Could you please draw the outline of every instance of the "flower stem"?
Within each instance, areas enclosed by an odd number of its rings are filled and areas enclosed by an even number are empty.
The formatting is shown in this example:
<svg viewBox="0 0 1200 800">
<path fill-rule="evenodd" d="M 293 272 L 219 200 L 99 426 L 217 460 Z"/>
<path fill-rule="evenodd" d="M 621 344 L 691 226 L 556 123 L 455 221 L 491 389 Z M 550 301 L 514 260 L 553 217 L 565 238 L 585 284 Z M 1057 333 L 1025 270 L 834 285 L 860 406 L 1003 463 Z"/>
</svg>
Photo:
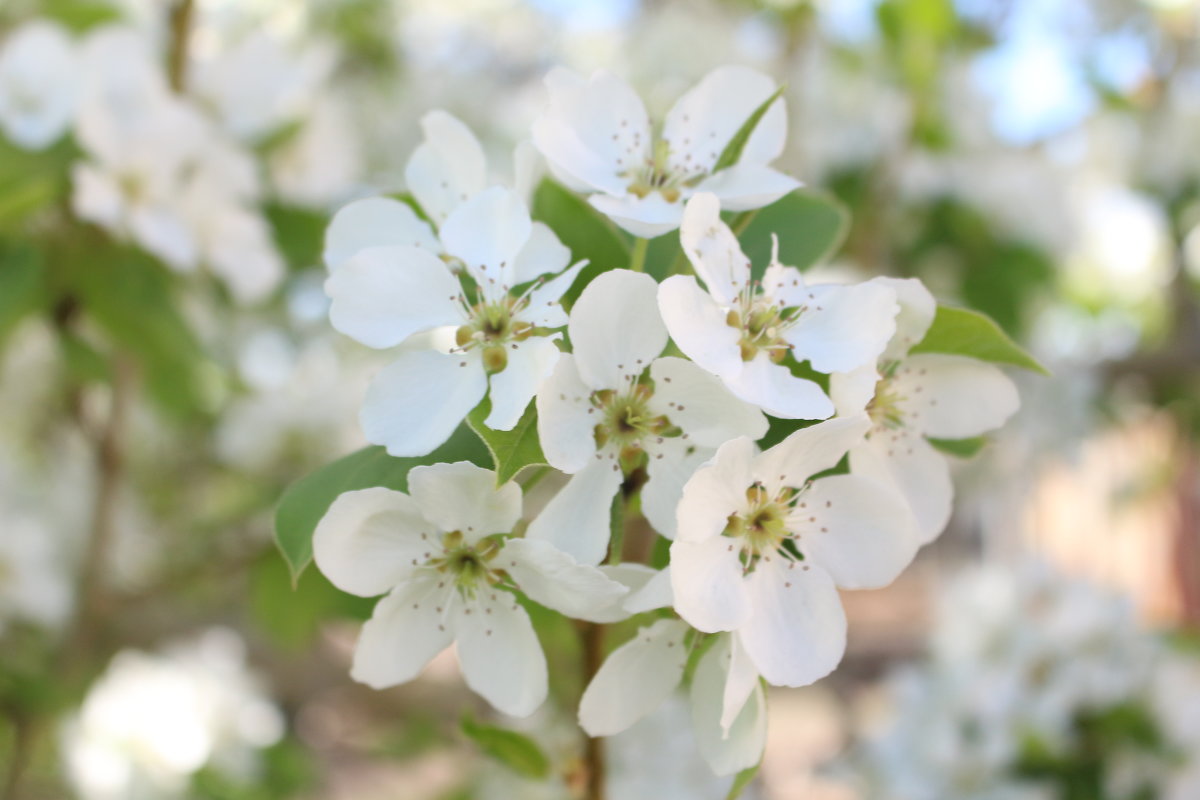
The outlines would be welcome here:
<svg viewBox="0 0 1200 800">
<path fill-rule="evenodd" d="M 635 239 L 631 256 L 630 269 L 635 272 L 644 272 L 645 264 L 649 240 L 639 237 Z"/>
</svg>

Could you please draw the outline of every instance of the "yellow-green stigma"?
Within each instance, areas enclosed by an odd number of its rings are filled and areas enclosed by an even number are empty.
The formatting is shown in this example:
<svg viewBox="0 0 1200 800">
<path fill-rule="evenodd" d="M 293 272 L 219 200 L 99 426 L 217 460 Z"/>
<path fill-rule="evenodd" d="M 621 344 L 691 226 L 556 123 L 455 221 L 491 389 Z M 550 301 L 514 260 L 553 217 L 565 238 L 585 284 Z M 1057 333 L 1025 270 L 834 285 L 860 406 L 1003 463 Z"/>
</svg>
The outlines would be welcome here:
<svg viewBox="0 0 1200 800">
<path fill-rule="evenodd" d="M 896 364 L 891 364 L 886 366 L 881 370 L 882 376 L 876 385 L 874 395 L 866 407 L 866 412 L 874 425 L 891 430 L 895 430 L 905 426 L 904 414 L 900 407 L 900 403 L 906 398 L 898 393 L 895 389 L 893 380 Z"/>
<path fill-rule="evenodd" d="M 651 388 L 641 384 L 634 384 L 629 391 L 622 393 L 611 390 L 593 392 L 591 399 L 593 407 L 599 415 L 599 421 L 594 430 L 595 439 L 598 449 L 613 442 L 621 451 L 639 447 L 646 437 L 663 437 L 680 435 L 680 430 L 673 426 L 666 415 L 655 415 L 650 408 Z"/>
<path fill-rule="evenodd" d="M 768 558 L 777 553 L 782 554 L 785 543 L 791 536 L 787 521 L 792 507 L 799 493 L 795 489 L 784 487 L 773 498 L 761 484 L 756 483 L 746 490 L 747 505 L 745 511 L 729 515 L 723 535 L 740 541 L 739 559 L 746 573 L 752 572 L 760 558 Z"/>
<path fill-rule="evenodd" d="M 792 347 L 783 337 L 783 332 L 795 322 L 804 311 L 804 307 L 794 308 L 779 306 L 760 297 L 751 299 L 743 298 L 742 310 L 730 310 L 726 317 L 726 324 L 740 332 L 739 346 L 743 361 L 751 361 L 761 352 L 766 352 L 771 360 L 776 363 L 782 362 Z"/>
<path fill-rule="evenodd" d="M 459 327 L 455 335 L 455 341 L 461 353 L 478 348 L 482 350 L 485 369 L 490 373 L 501 372 L 507 365 L 506 347 L 529 338 L 536 331 L 532 324 L 517 319 L 516 314 L 523 305 L 524 299 L 508 296 L 498 301 L 482 301 L 468 308 L 469 322 Z"/>
<path fill-rule="evenodd" d="M 484 585 L 493 586 L 501 582 L 503 576 L 499 570 L 492 569 L 489 565 L 500 551 L 502 545 L 492 536 L 473 544 L 468 542 L 460 531 L 453 531 L 442 535 L 443 556 L 430 561 L 428 565 L 452 577 L 458 590 L 465 596 L 472 596 L 476 589 Z"/>
</svg>

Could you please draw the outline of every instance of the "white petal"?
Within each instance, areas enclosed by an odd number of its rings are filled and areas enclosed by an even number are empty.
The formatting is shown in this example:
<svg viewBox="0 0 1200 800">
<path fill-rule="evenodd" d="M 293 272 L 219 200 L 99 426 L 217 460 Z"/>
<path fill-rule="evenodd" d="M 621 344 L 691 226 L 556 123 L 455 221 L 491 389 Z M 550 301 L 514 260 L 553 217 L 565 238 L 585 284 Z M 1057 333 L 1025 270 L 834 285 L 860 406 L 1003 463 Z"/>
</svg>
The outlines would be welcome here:
<svg viewBox="0 0 1200 800">
<path fill-rule="evenodd" d="M 378 690 L 406 682 L 416 677 L 428 662 L 451 642 L 452 636 L 446 621 L 450 612 L 443 605 L 454 601 L 452 593 L 437 589 L 437 577 L 422 575 L 401 585 L 377 604 L 371 617 L 363 626 L 355 651 L 351 674 L 354 679 Z"/>
<path fill-rule="evenodd" d="M 490 395 L 492 408 L 484 423 L 493 430 L 510 431 L 519 420 L 541 384 L 552 372 L 561 353 L 554 340 L 546 337 L 531 337 L 521 342 L 514 343 L 506 350 L 507 360 L 504 370 L 490 377 Z"/>
<path fill-rule="evenodd" d="M 9 32 L 0 52 L 0 124 L 9 139 L 20 148 L 38 150 L 50 145 L 64 133 L 70 122 L 77 95 L 79 63 L 70 37 L 65 28 L 48 20 L 36 19 L 24 23 Z"/>
<path fill-rule="evenodd" d="M 333 217 L 325 231 L 324 260 L 329 271 L 336 269 L 364 248 L 396 245 L 421 248 L 438 255 L 443 248 L 428 224 L 420 219 L 408 204 L 387 197 L 374 197 L 354 201 L 341 208 Z"/>
<path fill-rule="evenodd" d="M 344 492 L 335 499 L 317 525 L 313 535 L 313 558 L 320 571 L 338 588 L 349 593 L 366 597 L 382 594 L 394 588 L 420 564 L 425 562 L 424 553 L 429 550 L 429 543 L 421 535 L 431 536 L 437 532 L 421 515 L 416 505 L 408 495 L 382 487 Z"/>
<path fill-rule="evenodd" d="M 577 473 L 594 460 L 596 449 L 594 430 L 596 423 L 595 416 L 588 413 L 591 408 L 590 395 L 591 391 L 580 379 L 573 354 L 562 354 L 550 376 L 540 387 L 536 399 L 539 439 L 548 463 L 555 468 L 568 473 Z"/>
<path fill-rule="evenodd" d="M 862 441 L 870 427 L 870 422 L 864 414 L 853 417 L 832 419 L 794 432 L 781 442 L 764 452 L 754 463 L 754 477 L 763 483 L 772 495 L 781 486 L 800 487 L 809 477 L 836 465 L 851 448 Z"/>
<path fill-rule="evenodd" d="M 648 239 L 654 238 L 670 232 L 679 227 L 683 214 L 683 204 L 678 201 L 667 201 L 658 191 L 641 197 L 631 194 L 624 194 L 616 196 L 605 194 L 594 194 L 589 199 L 591 205 L 633 236 Z"/>
<path fill-rule="evenodd" d="M 699 466 L 713 456 L 714 448 L 699 447 L 678 438 L 673 438 L 647 449 L 649 457 L 647 465 L 648 481 L 643 487 L 641 495 L 641 510 L 646 519 L 657 532 L 669 539 L 674 539 L 677 521 L 677 509 L 685 485 Z"/>
<path fill-rule="evenodd" d="M 740 331 L 726 323 L 727 313 L 707 292 L 700 288 L 693 276 L 676 275 L 668 278 L 658 287 L 659 310 L 672 339 L 687 356 L 708 371 L 723 377 L 735 375 L 742 369 L 741 351 L 739 347 Z"/>
<path fill-rule="evenodd" d="M 72 166 L 72 177 L 73 191 L 71 200 L 73 212 L 80 218 L 100 225 L 111 231 L 116 231 L 121 222 L 125 209 L 124 199 L 119 184 L 111 174 L 85 162 L 78 162 Z"/>
<path fill-rule="evenodd" d="M 693 726 L 701 753 L 712 770 L 719 775 L 730 775 L 758 764 L 761 759 L 766 739 L 766 714 L 765 693 L 755 680 L 750 694 L 731 725 L 724 727 L 726 688 L 730 666 L 730 637 L 724 635 L 701 659 L 697 666 L 690 692 Z"/>
<path fill-rule="evenodd" d="M 548 541 L 537 539 L 512 539 L 507 541 L 496 563 L 513 577 L 519 589 L 531 599 L 547 607 L 573 618 L 591 620 L 594 614 L 617 602 L 628 593 L 628 588 L 610 578 L 596 567 L 583 565 Z"/>
<path fill-rule="evenodd" d="M 128 221 L 131 235 L 140 246 L 160 259 L 174 270 L 184 271 L 192 269 L 197 265 L 198 252 L 194 234 L 178 211 L 165 204 L 137 205 L 131 209 Z"/>
<path fill-rule="evenodd" d="M 531 140 L 523 139 L 515 146 L 513 154 L 513 188 L 527 205 L 532 205 L 534 193 L 545 172 L 545 163 Z"/>
<path fill-rule="evenodd" d="M 911 563 L 920 543 L 916 522 L 903 497 L 889 484 L 859 475 L 833 475 L 816 481 L 803 497 L 806 508 L 796 510 L 789 526 L 797 536 L 797 545 L 808 560 L 827 571 L 839 587 L 850 589 L 876 588 L 888 585 Z"/>
<path fill-rule="evenodd" d="M 561 328 L 567 324 L 568 318 L 560 303 L 561 298 L 572 287 L 580 272 L 587 264 L 587 260 L 581 261 L 529 292 L 527 307 L 518 313 L 518 318 L 539 327 L 552 328 Z"/>
<path fill-rule="evenodd" d="M 589 283 L 573 307 L 568 328 L 578 370 L 584 384 L 594 389 L 625 389 L 628 376 L 638 376 L 665 347 L 668 336 L 657 309 L 657 285 L 651 276 L 622 269 L 603 273 Z"/>
<path fill-rule="evenodd" d="M 360 423 L 368 442 L 385 446 L 389 454 L 395 456 L 424 456 L 445 442 L 471 410 L 482 400 L 487 388 L 487 376 L 479 359 L 425 350 L 403 352 L 398 359 L 377 374 L 368 388 L 360 413 Z"/>
<path fill-rule="evenodd" d="M 809 380 L 793 376 L 787 367 L 772 362 L 766 352 L 762 350 L 750 362 L 744 362 L 743 368 L 736 376 L 726 379 L 726 385 L 740 398 L 759 407 L 772 416 L 789 419 L 823 419 L 829 417 L 834 411 L 832 403 L 817 384 Z"/>
<path fill-rule="evenodd" d="M 598 565 L 606 557 L 610 536 L 611 503 L 623 480 L 622 474 L 612 461 L 593 459 L 587 466 L 573 476 L 528 527 L 527 538 L 547 540 L 559 549 L 569 554 L 582 564 Z"/>
<path fill-rule="evenodd" d="M 409 493 L 425 517 L 444 531 L 461 531 L 469 542 L 492 534 L 510 532 L 522 514 L 522 495 L 520 487 L 510 480 L 497 488 L 495 472 L 465 461 L 414 467 L 408 474 Z"/>
<path fill-rule="evenodd" d="M 684 486 L 677 510 L 676 536 L 680 541 L 699 542 L 718 537 L 725 527 L 729 515 L 742 510 L 746 503 L 745 493 L 754 481 L 753 469 L 757 451 L 753 441 L 747 437 L 741 437 L 725 443 L 717 451 L 711 462 L 698 468 Z"/>
<path fill-rule="evenodd" d="M 847 373 L 834 373 L 830 375 L 830 388 L 829 395 L 837 411 L 838 416 L 852 416 L 864 412 L 875 394 L 875 390 L 880 377 L 875 364 L 866 364 Z"/>
<path fill-rule="evenodd" d="M 413 334 L 443 325 L 462 324 L 463 314 L 455 298 L 461 293 L 461 287 L 442 261 L 427 250 L 404 245 L 362 249 L 332 273 L 325 283 L 325 291 L 331 299 L 330 320 L 335 329 L 371 347 L 384 348 L 395 346 Z"/>
<path fill-rule="evenodd" d="M 777 86 L 769 76 L 748 67 L 734 65 L 720 67 L 711 71 L 693 88 L 679 98 L 664 120 L 663 138 L 671 144 L 671 164 L 682 169 L 710 172 L 721 152 L 754 111 L 776 91 Z M 777 99 L 760 120 L 742 155 L 741 162 L 766 163 L 777 157 L 782 152 L 786 136 L 786 108 L 782 99 Z"/>
<path fill-rule="evenodd" d="M 710 632 L 733 630 L 746 622 L 751 611 L 738 554 L 738 543 L 727 537 L 714 537 L 698 543 L 677 541 L 671 545 L 671 580 L 675 609 L 682 618 L 701 631 Z"/>
<path fill-rule="evenodd" d="M 468 271 L 487 294 L 503 294 L 516 285 L 516 258 L 530 237 L 532 230 L 532 223 L 527 208 L 516 193 L 506 188 L 495 186 L 475 194 L 471 199 L 457 206 L 441 225 L 440 238 L 447 252 L 463 261 Z"/>
<path fill-rule="evenodd" d="M 733 438 L 744 435 L 757 440 L 767 432 L 768 422 L 758 409 L 730 393 L 719 379 L 687 360 L 674 357 L 662 357 L 651 364 L 651 376 L 656 384 L 651 404 L 655 412 L 665 414 L 689 436 L 689 441 L 705 447 L 714 448 Z"/>
<path fill-rule="evenodd" d="M 922 354 L 909 357 L 902 362 L 891 384 L 892 390 L 903 399 L 898 402 L 906 422 L 927 435 L 940 438 L 955 439 L 972 437 L 1001 427 L 1019 408 L 1019 396 L 1013 382 L 997 367 L 971 358 L 940 354 Z"/>
<path fill-rule="evenodd" d="M 671 585 L 670 570 L 669 566 L 657 572 L 639 588 L 632 588 L 629 594 L 624 599 L 622 603 L 625 610 L 634 614 L 673 606 L 673 593 Z"/>
<path fill-rule="evenodd" d="M 851 286 L 825 285 L 807 287 L 811 298 L 808 308 L 794 325 L 785 332 L 785 338 L 794 346 L 793 355 L 797 361 L 808 360 L 818 372 L 846 372 L 865 365 L 874 365 L 895 332 L 895 319 L 898 309 L 894 292 L 881 284 L 868 282 Z"/>
<path fill-rule="evenodd" d="M 687 660 L 684 638 L 689 626 L 677 620 L 665 619 L 639 629 L 635 636 L 609 655 L 584 692 L 579 709 L 579 723 L 591 737 L 610 736 L 625 730 L 657 709 L 680 683 Z"/>
<path fill-rule="evenodd" d="M 484 188 L 486 177 L 486 163 L 483 149 L 470 129 L 453 115 L 441 110 L 433 110 L 421 118 L 424 140 L 414 151 L 405 168 L 405 177 L 408 187 L 428 216 L 439 224 L 460 204 Z"/>
<path fill-rule="evenodd" d="M 728 734 L 752 693 L 758 686 L 759 675 L 745 650 L 739 635 L 735 633 L 730 638 L 731 649 L 730 660 L 723 695 L 723 702 L 720 724 L 724 733 Z"/>
<path fill-rule="evenodd" d="M 775 557 L 761 560 L 746 581 L 751 613 L 739 630 L 743 645 L 759 673 L 772 685 L 801 686 L 810 684 L 830 673 L 842 659 L 846 640 L 846 620 L 839 596 L 831 576 L 818 566 L 809 566 Z"/>
<path fill-rule="evenodd" d="M 548 686 L 545 656 L 527 613 L 518 605 L 512 594 L 499 590 L 482 589 L 475 602 L 464 602 L 457 607 L 454 623 L 458 658 L 467 685 L 502 713 L 524 718 L 537 709 L 546 698 Z"/>
<path fill-rule="evenodd" d="M 803 185 L 800 181 L 786 174 L 761 164 L 743 162 L 720 171 L 702 181 L 697 188 L 701 191 L 711 192 L 720 198 L 721 206 L 728 211 L 745 211 L 770 205 Z"/>
<path fill-rule="evenodd" d="M 751 265 L 734 234 L 720 218 L 720 203 L 715 194 L 701 191 L 688 200 L 680 228 L 681 245 L 693 268 L 714 298 L 727 307 L 735 304 L 740 293 L 751 279 Z"/>
<path fill-rule="evenodd" d="M 588 79 L 558 67 L 546 76 L 546 83 L 550 93 L 550 107 L 534 122 L 532 133 L 534 143 L 554 168 L 570 177 L 577 187 L 585 185 L 599 191 L 622 194 L 627 181 L 619 176 L 632 166 L 641 165 L 650 154 L 651 134 L 649 120 L 640 98 L 625 82 L 606 71 L 597 71 Z"/>
<path fill-rule="evenodd" d="M 924 437 L 909 431 L 875 431 L 868 441 L 850 450 L 851 473 L 891 484 L 901 492 L 916 519 L 921 545 L 930 542 L 944 529 L 949 520 L 952 508 L 953 488 L 946 458 L 925 441 Z"/>
<path fill-rule="evenodd" d="M 570 262 L 571 254 L 569 249 L 564 246 L 548 225 L 541 222 L 533 222 L 529 238 L 516 256 L 513 273 L 513 279 L 516 285 L 527 283 L 543 275 L 560 273 Z"/>
<path fill-rule="evenodd" d="M 614 565 L 602 565 L 597 568 L 609 579 L 618 583 L 626 588 L 626 594 L 616 597 L 615 601 L 602 608 L 594 609 L 587 617 L 588 621 L 608 624 L 624 620 L 636 613 L 670 605 L 670 598 L 665 604 L 656 604 L 658 591 L 657 586 L 651 593 L 643 597 L 642 592 L 651 582 L 660 577 L 663 573 L 645 565 L 631 562 L 624 562 Z M 626 607 L 626 600 L 635 596 L 639 598 L 637 607 L 631 608 Z M 669 596 L 669 583 L 666 589 Z M 642 607 L 646 602 L 651 605 Z"/>
<path fill-rule="evenodd" d="M 897 327 L 895 335 L 884 354 L 884 360 L 893 360 L 903 358 L 912 346 L 920 342 L 925 336 L 936 314 L 936 301 L 920 280 L 915 278 L 901 279 L 889 277 L 876 277 L 870 282 L 881 284 L 895 291 L 900 309 L 896 319 Z"/>
</svg>

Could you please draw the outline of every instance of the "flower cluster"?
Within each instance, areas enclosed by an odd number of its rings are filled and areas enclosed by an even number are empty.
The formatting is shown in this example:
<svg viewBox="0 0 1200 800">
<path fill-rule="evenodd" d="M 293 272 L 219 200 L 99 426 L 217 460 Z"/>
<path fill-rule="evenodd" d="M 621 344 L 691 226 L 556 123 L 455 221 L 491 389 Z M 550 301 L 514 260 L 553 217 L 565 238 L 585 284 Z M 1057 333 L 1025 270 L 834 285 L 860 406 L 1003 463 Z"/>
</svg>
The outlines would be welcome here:
<svg viewBox="0 0 1200 800">
<path fill-rule="evenodd" d="M 974 569 L 958 576 L 941 598 L 927 663 L 903 667 L 887 681 L 891 705 L 886 721 L 868 733 L 851 768 L 871 783 L 869 797 L 922 800 L 949 797 L 977 800 L 1087 796 L 1122 798 L 1154 797 L 1182 800 L 1200 792 L 1200 732 L 1196 728 L 1196 698 L 1200 696 L 1200 660 L 1173 649 L 1139 624 L 1127 599 L 1104 588 L 1060 574 L 1046 565 L 1030 563 L 1017 570 Z"/>
<path fill-rule="evenodd" d="M 362 429 L 391 455 L 428 459 L 407 473 L 407 490 L 368 488 L 340 495 L 316 528 L 314 562 L 338 587 L 364 597 L 385 594 L 359 638 L 352 675 L 377 688 L 409 681 L 440 650 L 454 642 L 467 684 L 507 714 L 529 715 L 546 697 L 546 663 L 523 604 L 534 602 L 575 618 L 603 624 L 643 614 L 644 627 L 609 655 L 582 696 L 578 720 L 591 736 L 616 735 L 659 707 L 687 678 L 697 742 L 714 771 L 727 775 L 758 763 L 766 732 L 764 683 L 800 687 L 831 672 L 843 656 L 847 623 L 837 591 L 890 583 L 947 523 L 951 501 L 948 466 L 925 438 L 962 439 L 997 428 L 1018 408 L 1015 387 L 996 367 L 958 353 L 912 353 L 934 321 L 935 301 L 917 280 L 879 278 L 855 285 L 813 284 L 777 255 L 792 232 L 781 226 L 770 263 L 752 264 L 723 212 L 751 212 L 788 194 L 800 184 L 769 166 L 786 141 L 786 110 L 772 80 L 747 68 L 714 70 L 673 107 L 656 138 L 640 100 L 624 82 L 601 71 L 589 79 L 558 69 L 547 78 L 550 105 L 533 126 L 533 141 L 554 176 L 634 237 L 669 234 L 678 256 L 669 276 L 644 273 L 645 241 L 635 242 L 629 263 L 586 263 L 563 244 L 575 232 L 531 219 L 531 151 L 518 147 L 516 189 L 490 183 L 481 144 L 462 122 L 439 110 L 422 119 L 425 138 L 407 164 L 408 195 L 362 199 L 342 208 L 328 227 L 325 252 L 332 326 L 369 347 L 394 350 L 395 360 L 375 377 L 361 410 Z M 546 464 L 567 478 L 533 519 L 522 521 L 522 486 L 469 462 L 437 463 L 436 452 L 466 420 L 486 439 L 508 442 L 507 453 L 536 434 L 537 454 L 520 464 Z M 657 564 L 622 563 L 622 515 L 635 509 L 669 546 Z"/>
</svg>

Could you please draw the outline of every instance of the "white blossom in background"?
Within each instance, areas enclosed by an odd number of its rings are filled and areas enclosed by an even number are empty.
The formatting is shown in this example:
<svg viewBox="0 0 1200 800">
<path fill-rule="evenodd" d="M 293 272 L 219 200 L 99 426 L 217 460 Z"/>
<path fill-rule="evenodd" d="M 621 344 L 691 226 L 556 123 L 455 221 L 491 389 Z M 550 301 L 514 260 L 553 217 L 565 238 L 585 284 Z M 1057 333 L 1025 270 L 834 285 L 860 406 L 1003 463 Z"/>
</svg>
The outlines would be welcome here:
<svg viewBox="0 0 1200 800">
<path fill-rule="evenodd" d="M 360 418 L 367 438 L 397 456 L 425 455 L 443 443 L 487 394 L 492 407 L 484 423 L 497 430 L 512 430 L 560 355 L 553 331 L 568 321 L 558 302 L 584 266 L 583 261 L 569 268 L 570 253 L 547 227 L 532 224 L 526 207 L 513 191 L 497 186 L 478 193 L 456 207 L 440 226 L 439 237 L 405 204 L 384 198 L 364 199 L 342 209 L 331 223 L 326 242 L 326 258 L 332 266 L 325 290 L 331 298 L 330 319 L 336 329 L 368 346 L 381 349 L 401 345 L 398 358 L 378 374 L 367 392 Z"/>
<path fill-rule="evenodd" d="M 325 208 L 348 196 L 363 173 L 363 157 L 356 131 L 345 104 L 337 96 L 325 95 L 316 101 L 299 130 L 276 147 L 267 157 L 271 183 L 277 196 L 291 204 L 314 208 Z"/>
<path fill-rule="evenodd" d="M 0 539 L 0 635 L 12 623 L 24 622 L 55 630 L 65 623 L 70 613 L 73 596 L 72 579 L 63 540 L 50 521 L 5 508 L 0 526 L 4 529 Z"/>
<path fill-rule="evenodd" d="M 918 545 L 917 527 L 902 497 L 886 484 L 856 474 L 812 478 L 835 465 L 867 432 L 870 423 L 862 415 L 832 420 L 799 430 L 762 454 L 748 437 L 729 441 L 688 480 L 678 507 L 678 535 L 671 547 L 671 576 L 676 612 L 693 627 L 706 632 L 733 631 L 731 675 L 720 720 L 728 730 L 759 674 L 773 685 L 804 686 L 830 673 L 840 661 L 845 648 L 846 621 L 837 588 L 858 589 L 886 586 L 911 562 Z"/>
<path fill-rule="evenodd" d="M 549 464 L 573 477 L 529 528 L 530 537 L 547 539 L 585 563 L 597 564 L 606 556 L 609 538 L 609 508 L 624 479 L 623 464 L 644 457 L 649 480 L 642 489 L 642 513 L 659 532 L 671 539 L 675 532 L 674 509 L 683 485 L 693 470 L 723 443 L 737 436 L 761 437 L 768 423 L 760 411 L 734 396 L 718 380 L 686 359 L 659 356 L 667 343 L 667 332 L 658 314 L 655 281 L 647 275 L 613 269 L 592 280 L 573 307 L 568 328 L 574 353 L 562 356 L 537 395 L 539 439 Z"/>
<path fill-rule="evenodd" d="M 659 308 L 672 338 L 689 358 L 718 377 L 736 396 L 782 418 L 823 419 L 833 415 L 834 405 L 815 382 L 794 376 L 782 361 L 790 353 L 797 362 L 808 361 L 818 373 L 847 372 L 876 361 L 895 332 L 896 300 L 892 288 L 875 281 L 854 285 L 807 285 L 800 270 L 780 264 L 774 256 L 761 281 L 752 280 L 751 266 L 732 231 L 720 218 L 720 202 L 714 194 L 698 193 L 687 202 L 680 231 L 682 246 L 704 288 L 692 276 L 669 276 L 659 288 Z"/>
<path fill-rule="evenodd" d="M 722 151 L 753 112 L 774 94 L 777 87 L 771 78 L 748 67 L 728 66 L 716 68 L 680 98 L 666 116 L 660 137 L 655 136 L 642 100 L 622 79 L 600 69 L 590 79 L 564 68 L 556 68 L 545 78 L 551 103 L 533 125 L 533 139 L 557 178 L 573 189 L 589 193 L 592 205 L 634 236 L 649 238 L 677 229 L 683 216 L 683 204 L 695 190 L 716 193 L 725 209 L 740 211 L 768 205 L 799 186 L 798 181 L 768 166 L 782 153 L 787 133 L 785 102 L 780 98 L 771 105 L 751 135 L 737 163 L 714 172 Z"/>
<path fill-rule="evenodd" d="M 928 442 L 926 437 L 955 440 L 975 437 L 1000 427 L 1018 410 L 1019 398 L 1014 383 L 996 366 L 971 358 L 945 354 L 909 354 L 909 350 L 923 339 L 934 318 L 937 302 L 918 280 L 878 278 L 874 281 L 893 287 L 900 305 L 895 334 L 876 364 L 868 364 L 844 374 L 831 375 L 830 394 L 840 416 L 865 411 L 872 422 L 866 440 L 850 449 L 850 463 L 853 474 L 871 477 L 899 489 L 916 515 L 923 543 L 933 540 L 944 528 L 950 517 L 953 491 L 947 459 Z"/>
<path fill-rule="evenodd" d="M 66 30 L 56 23 L 45 20 L 33 20 L 10 32 L 0 44 L 0 130 L 14 144 L 22 149 L 40 150 L 57 141 L 66 131 L 74 114 L 78 93 L 78 57 L 75 46 Z"/>
<path fill-rule="evenodd" d="M 315 563 L 337 588 L 365 598 L 386 593 L 360 634 L 351 674 L 355 679 L 379 689 L 413 680 L 434 656 L 454 642 L 466 684 L 500 711 L 515 716 L 527 716 L 541 705 L 547 694 L 546 660 L 527 613 L 519 604 L 514 590 L 568 616 L 587 619 L 591 610 L 607 606 L 627 590 L 595 568 L 582 565 L 547 542 L 506 537 L 515 527 L 523 511 L 521 489 L 511 481 L 497 488 L 495 473 L 466 462 L 416 467 L 408 473 L 408 494 L 379 487 L 340 494 L 317 526 L 313 542 Z"/>
<path fill-rule="evenodd" d="M 235 779 L 251 779 L 257 766 L 257 751 L 278 742 L 284 734 L 284 717 L 265 692 L 260 678 L 245 666 L 245 643 L 229 629 L 211 629 L 193 640 L 170 647 L 160 655 L 127 649 L 114 656 L 106 671 L 90 689 L 79 711 L 66 722 L 60 735 L 68 780 L 82 800 L 150 800 L 186 797 L 189 778 L 206 765 L 220 770 Z"/>
</svg>

